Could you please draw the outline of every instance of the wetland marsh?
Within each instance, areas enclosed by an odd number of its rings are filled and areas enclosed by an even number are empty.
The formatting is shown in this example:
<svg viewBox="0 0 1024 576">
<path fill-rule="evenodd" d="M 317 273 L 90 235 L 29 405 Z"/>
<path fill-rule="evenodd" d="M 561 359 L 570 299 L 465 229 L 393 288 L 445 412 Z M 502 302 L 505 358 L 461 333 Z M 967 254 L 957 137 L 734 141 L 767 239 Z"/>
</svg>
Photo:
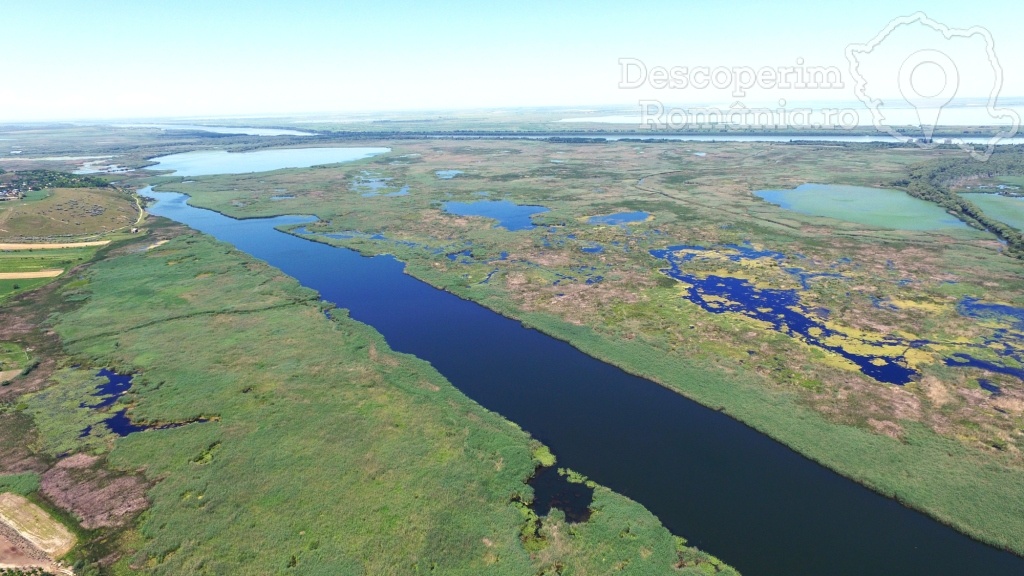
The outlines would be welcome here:
<svg viewBox="0 0 1024 576">
<path fill-rule="evenodd" d="M 379 345 L 426 361 L 468 398 L 514 422 L 555 454 L 558 474 L 545 462 L 534 479 L 539 500 L 512 499 L 528 518 L 514 549 L 551 546 L 549 530 L 571 525 L 584 532 L 606 524 L 598 510 L 622 493 L 657 516 L 659 539 L 670 531 L 747 572 L 770 574 L 953 573 L 985 566 L 988 573 L 1017 573 L 1022 559 L 965 537 L 942 523 L 1013 551 L 1021 541 L 1019 439 L 1022 339 L 1014 265 L 991 235 L 955 222 L 939 207 L 888 188 L 922 158 L 899 150 L 758 143 L 702 143 L 699 154 L 685 144 L 629 142 L 581 145 L 526 141 L 391 141 L 370 142 L 339 165 L 301 156 L 301 149 L 241 169 L 227 151 L 208 157 L 201 174 L 153 177 L 158 189 L 191 194 L 192 208 L 183 195 L 144 191 L 158 198 L 149 213 L 179 220 L 265 261 L 319 293 L 318 322 L 364 322 L 384 336 Z M 141 462 L 116 446 L 160 445 L 165 434 L 218 435 L 225 413 L 199 409 L 199 398 L 162 410 L 149 403 L 163 394 L 145 374 L 126 393 L 97 400 L 93 373 L 61 372 L 55 389 L 33 395 L 27 413 L 38 422 L 53 422 L 70 407 L 60 426 L 42 425 L 40 445 L 55 454 L 75 448 L 112 451 L 119 462 Z M 70 348 L 131 371 L 153 363 L 133 336 L 89 335 L 89 324 L 104 325 L 103 303 L 126 295 L 105 289 L 97 301 L 84 277 L 68 293 L 95 313 L 64 327 Z M 896 225 L 858 207 L 829 216 L 766 203 L 755 191 L 796 189 L 810 181 L 830 181 L 916 225 Z M 178 244 L 157 240 L 148 246 L 176 284 L 205 285 L 207 248 L 197 262 Z M 179 307 L 178 287 L 154 293 L 164 306 Z M 242 305 L 265 291 L 238 288 Z M 169 535 L 147 540 L 146 551 L 164 545 Z M 703 554 L 686 547 L 686 563 Z M 217 157 L 233 161 L 218 174 Z"/>
<path fill-rule="evenodd" d="M 183 195 L 146 192 L 159 200 L 150 210 L 210 234 L 272 264 L 382 333 L 391 347 L 429 361 L 451 382 L 484 406 L 510 418 L 554 450 L 560 463 L 641 502 L 672 530 L 744 569 L 763 574 L 861 574 L 865 569 L 908 574 L 923 567 L 931 573 L 956 573 L 958 562 L 971 558 L 961 569 L 983 562 L 994 572 L 1013 573 L 1024 561 L 977 543 L 842 478 L 727 417 L 693 403 L 668 390 L 593 359 L 562 343 L 471 303 L 423 284 L 402 273 L 404 265 L 390 257 L 366 258 L 348 250 L 299 239 L 274 229 L 304 220 L 291 217 L 240 221 L 188 206 Z M 799 557 L 781 552 L 797 546 L 809 546 Z M 872 550 L 871 558 L 861 557 L 862 546 Z"/>
</svg>

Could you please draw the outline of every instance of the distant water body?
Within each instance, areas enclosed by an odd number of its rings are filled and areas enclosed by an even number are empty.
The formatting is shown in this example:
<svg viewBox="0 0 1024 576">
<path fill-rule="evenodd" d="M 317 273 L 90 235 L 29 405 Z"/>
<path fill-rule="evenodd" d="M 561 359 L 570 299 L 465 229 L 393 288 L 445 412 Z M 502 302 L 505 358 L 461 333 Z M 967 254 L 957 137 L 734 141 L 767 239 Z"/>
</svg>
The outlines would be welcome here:
<svg viewBox="0 0 1024 576">
<path fill-rule="evenodd" d="M 197 151 L 152 158 L 157 164 L 147 168 L 153 170 L 172 170 L 175 176 L 199 176 L 217 174 L 234 174 L 269 171 L 290 168 L 306 168 L 312 166 L 354 161 L 389 152 L 391 148 L 373 147 L 325 147 L 321 148 L 285 148 L 233 153 L 222 150 Z"/>
<path fill-rule="evenodd" d="M 126 123 L 112 125 L 118 128 L 149 128 L 165 130 L 201 131 L 221 134 L 229 134 L 263 136 L 314 136 L 315 133 L 286 129 L 222 126 L 213 126 L 189 124 L 157 123 Z"/>
</svg>

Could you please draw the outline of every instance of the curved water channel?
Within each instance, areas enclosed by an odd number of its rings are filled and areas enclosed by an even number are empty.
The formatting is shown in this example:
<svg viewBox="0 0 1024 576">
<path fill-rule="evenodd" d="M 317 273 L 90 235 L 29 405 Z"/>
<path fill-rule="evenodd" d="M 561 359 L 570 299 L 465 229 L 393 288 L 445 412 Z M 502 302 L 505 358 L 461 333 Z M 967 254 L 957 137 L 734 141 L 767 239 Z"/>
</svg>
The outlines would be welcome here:
<svg viewBox="0 0 1024 576">
<path fill-rule="evenodd" d="M 392 348 L 425 359 L 466 395 L 515 422 L 552 449 L 560 463 L 644 504 L 673 532 L 739 568 L 746 576 L 1024 575 L 1024 559 L 977 542 L 806 459 L 786 447 L 720 413 L 704 407 L 662 387 L 586 355 L 567 344 L 406 275 L 403 264 L 390 256 L 364 257 L 351 250 L 327 246 L 278 231 L 274 227 L 313 221 L 301 216 L 240 220 L 186 205 L 186 195 L 142 191 L 158 200 L 149 212 L 192 226 L 271 264 L 382 333 Z"/>
</svg>

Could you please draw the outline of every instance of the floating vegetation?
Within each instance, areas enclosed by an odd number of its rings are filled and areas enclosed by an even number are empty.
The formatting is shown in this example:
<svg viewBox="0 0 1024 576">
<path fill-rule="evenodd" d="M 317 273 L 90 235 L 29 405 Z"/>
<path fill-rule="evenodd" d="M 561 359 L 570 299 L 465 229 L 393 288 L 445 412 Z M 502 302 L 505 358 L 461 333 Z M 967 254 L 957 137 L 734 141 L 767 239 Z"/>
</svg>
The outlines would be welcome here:
<svg viewBox="0 0 1024 576">
<path fill-rule="evenodd" d="M 1024 308 L 1016 307 L 1004 304 L 983 302 L 973 297 L 964 297 L 956 308 L 961 315 L 987 321 L 995 324 L 992 334 L 983 341 L 979 347 L 997 356 L 998 362 L 980 358 L 967 353 L 956 353 L 945 360 L 946 366 L 966 366 L 1014 376 L 1024 381 Z"/>
<path fill-rule="evenodd" d="M 917 373 L 906 356 L 925 342 L 910 342 L 894 336 L 875 338 L 851 329 L 842 330 L 831 325 L 820 311 L 803 304 L 798 290 L 757 286 L 751 279 L 716 273 L 703 274 L 684 271 L 685 264 L 705 255 L 747 265 L 765 259 L 777 262 L 786 259 L 783 254 L 768 250 L 758 250 L 749 245 L 730 245 L 715 249 L 696 246 L 679 245 L 660 250 L 651 250 L 650 254 L 670 264 L 661 272 L 689 286 L 684 297 L 709 312 L 717 314 L 728 313 L 740 314 L 765 323 L 776 331 L 799 339 L 810 345 L 838 355 L 852 363 L 863 373 L 880 381 L 900 385 L 908 383 Z M 813 277 L 833 275 L 796 275 L 792 266 L 783 270 L 798 276 L 803 286 Z"/>
</svg>

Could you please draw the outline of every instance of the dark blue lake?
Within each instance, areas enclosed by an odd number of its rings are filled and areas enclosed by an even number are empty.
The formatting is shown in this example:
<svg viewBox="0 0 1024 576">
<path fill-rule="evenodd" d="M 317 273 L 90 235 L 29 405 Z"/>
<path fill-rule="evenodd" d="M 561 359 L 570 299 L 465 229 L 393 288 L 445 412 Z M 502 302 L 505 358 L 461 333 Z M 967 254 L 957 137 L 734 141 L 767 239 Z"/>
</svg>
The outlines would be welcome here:
<svg viewBox="0 0 1024 576">
<path fill-rule="evenodd" d="M 152 193 L 159 200 L 149 211 L 206 232 L 284 271 L 383 334 L 392 348 L 427 360 L 454 385 L 483 406 L 507 417 L 550 447 L 558 459 L 558 466 L 571 468 L 645 505 L 671 530 L 735 566 L 747 576 L 795 576 L 1024 575 L 1024 559 L 983 545 L 807 460 L 786 447 L 720 413 L 704 407 L 662 387 L 583 354 L 571 346 L 404 274 L 404 265 L 390 256 L 363 257 L 352 251 L 305 240 L 277 231 L 273 227 L 313 221 L 311 217 L 291 216 L 268 219 L 233 220 L 217 213 L 186 206 L 184 195 Z"/>
<path fill-rule="evenodd" d="M 535 214 L 548 212 L 548 209 L 542 206 L 522 205 L 506 200 L 480 200 L 468 203 L 452 201 L 443 203 L 443 209 L 449 213 L 462 216 L 477 216 L 491 218 L 499 221 L 494 227 L 501 227 L 510 231 L 527 230 L 535 227 L 531 217 Z"/>
</svg>

